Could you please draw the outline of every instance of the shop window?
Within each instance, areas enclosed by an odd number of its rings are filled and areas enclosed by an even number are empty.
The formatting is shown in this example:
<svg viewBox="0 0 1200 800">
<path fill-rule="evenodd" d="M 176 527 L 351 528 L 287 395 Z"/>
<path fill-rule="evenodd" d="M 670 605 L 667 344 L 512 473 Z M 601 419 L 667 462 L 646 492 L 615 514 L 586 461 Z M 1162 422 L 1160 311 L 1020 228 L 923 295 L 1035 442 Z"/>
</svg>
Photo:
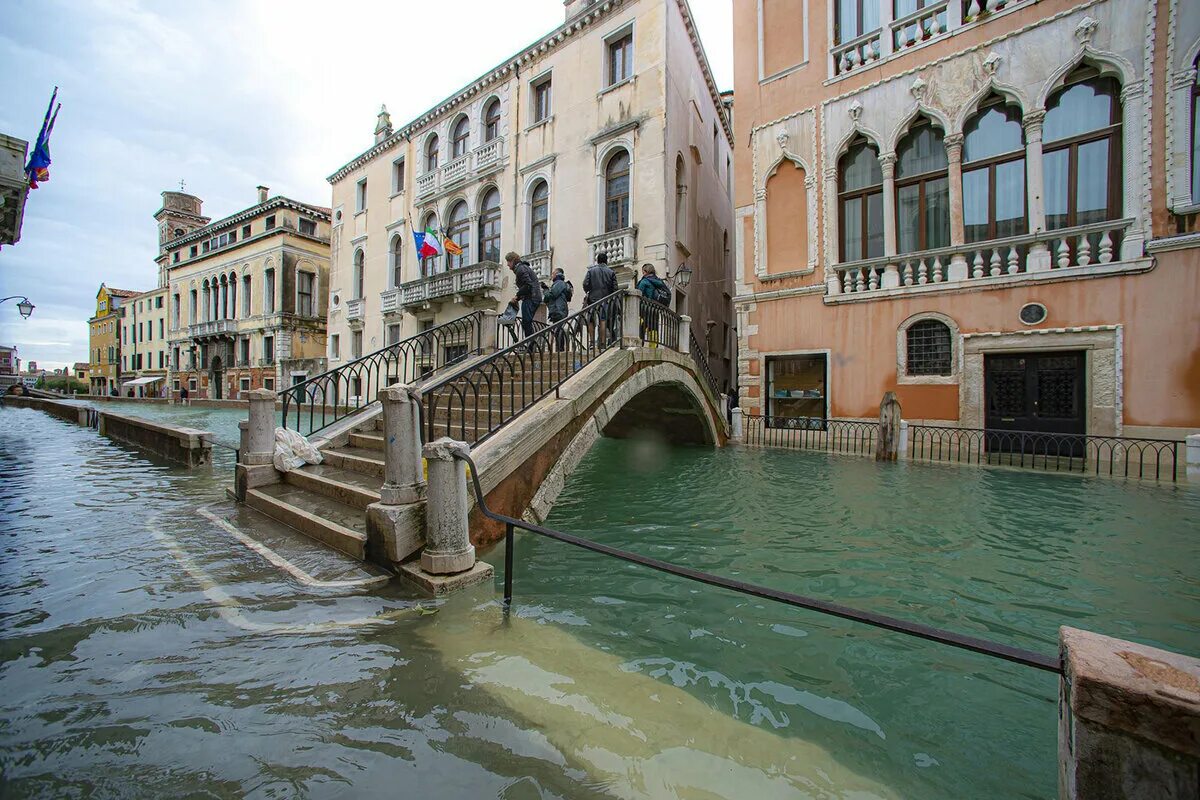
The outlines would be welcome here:
<svg viewBox="0 0 1200 800">
<path fill-rule="evenodd" d="M 827 400 L 827 356 L 823 353 L 802 355 L 771 357 L 767 359 L 767 414 L 769 427 L 794 428 L 824 430 L 828 407 Z"/>
</svg>

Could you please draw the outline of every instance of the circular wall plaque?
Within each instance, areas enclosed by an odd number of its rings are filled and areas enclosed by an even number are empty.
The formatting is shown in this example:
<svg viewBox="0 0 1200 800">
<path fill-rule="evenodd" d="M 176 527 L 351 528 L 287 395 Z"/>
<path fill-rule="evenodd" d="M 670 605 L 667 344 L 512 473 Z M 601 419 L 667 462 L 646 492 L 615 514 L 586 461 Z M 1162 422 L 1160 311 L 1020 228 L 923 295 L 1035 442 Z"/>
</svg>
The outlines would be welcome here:
<svg viewBox="0 0 1200 800">
<path fill-rule="evenodd" d="M 1045 306 L 1039 303 L 1029 303 L 1022 307 L 1019 314 L 1021 322 L 1027 325 L 1035 325 L 1044 321 L 1047 316 L 1047 311 Z"/>
</svg>

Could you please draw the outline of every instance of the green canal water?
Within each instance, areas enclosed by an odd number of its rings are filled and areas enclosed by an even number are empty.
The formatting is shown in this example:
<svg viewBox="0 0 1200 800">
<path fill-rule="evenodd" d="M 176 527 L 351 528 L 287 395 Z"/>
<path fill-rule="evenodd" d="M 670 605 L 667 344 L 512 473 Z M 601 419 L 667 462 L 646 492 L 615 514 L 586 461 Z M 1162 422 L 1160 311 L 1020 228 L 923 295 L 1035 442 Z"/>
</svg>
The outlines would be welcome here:
<svg viewBox="0 0 1200 800">
<path fill-rule="evenodd" d="M 1057 681 L 1046 673 L 697 585 L 527 535 L 517 536 L 514 613 L 504 617 L 491 585 L 436 603 L 392 587 L 372 593 L 304 585 L 230 538 L 211 518 L 239 518 L 223 495 L 233 454 L 218 450 L 213 472 L 173 468 L 33 410 L 0 409 L 0 796 L 421 797 L 1054 798 Z M 1197 577 L 1200 493 L 1194 488 L 987 469 L 875 463 L 820 454 L 754 450 L 651 449 L 635 443 L 603 440 L 573 474 L 548 524 L 669 561 L 1049 653 L 1064 623 L 1200 656 L 1200 581 Z M 139 406 L 135 413 L 213 430 L 219 440 L 236 442 L 237 410 Z M 346 568 L 334 557 L 294 541 L 288 556 L 315 574 Z M 484 554 L 500 568 L 503 551 Z"/>
</svg>

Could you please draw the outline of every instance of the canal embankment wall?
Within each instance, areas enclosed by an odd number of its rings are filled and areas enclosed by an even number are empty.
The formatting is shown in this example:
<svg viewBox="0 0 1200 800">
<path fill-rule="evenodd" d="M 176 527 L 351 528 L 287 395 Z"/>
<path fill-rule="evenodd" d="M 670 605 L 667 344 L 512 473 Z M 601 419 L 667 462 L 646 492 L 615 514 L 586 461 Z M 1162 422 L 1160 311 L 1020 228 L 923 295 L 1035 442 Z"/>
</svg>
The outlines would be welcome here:
<svg viewBox="0 0 1200 800">
<path fill-rule="evenodd" d="M 192 468 L 211 463 L 211 456 L 213 436 L 211 432 L 148 420 L 140 417 L 101 410 L 76 402 L 53 400 L 15 395 L 3 396 L 3 404 L 10 407 L 35 409 L 72 423 L 96 428 L 101 435 L 122 443 L 136 447 L 153 455 Z"/>
</svg>

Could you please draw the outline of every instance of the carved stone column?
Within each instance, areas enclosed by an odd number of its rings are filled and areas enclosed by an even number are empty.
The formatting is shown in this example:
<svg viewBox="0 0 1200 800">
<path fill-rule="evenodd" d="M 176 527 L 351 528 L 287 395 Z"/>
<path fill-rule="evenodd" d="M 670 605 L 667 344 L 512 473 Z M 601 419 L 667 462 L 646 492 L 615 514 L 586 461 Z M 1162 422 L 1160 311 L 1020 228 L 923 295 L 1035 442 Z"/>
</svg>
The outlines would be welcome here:
<svg viewBox="0 0 1200 800">
<path fill-rule="evenodd" d="M 828 295 L 837 295 L 841 293 L 842 289 L 841 281 L 837 272 L 833 265 L 837 263 L 839 250 L 838 241 L 840 234 L 836 223 L 837 217 L 837 170 L 833 167 L 826 167 L 824 171 L 825 201 L 825 211 L 827 223 L 826 230 L 832 233 L 825 238 L 828 244 L 824 252 L 824 275 L 826 283 L 826 291 Z"/>
<path fill-rule="evenodd" d="M 424 446 L 423 452 L 428 464 L 429 479 L 426 518 L 426 544 L 420 559 L 421 569 L 430 574 L 450 574 L 470 570 L 475 564 L 475 548 L 470 544 L 468 523 L 469 507 L 466 479 L 466 462 L 455 456 L 469 454 L 469 445 L 444 437 Z"/>
<path fill-rule="evenodd" d="M 884 254 L 889 260 L 885 268 L 880 288 L 897 288 L 900 284 L 899 271 L 896 263 L 892 258 L 898 253 L 895 205 L 895 172 L 896 156 L 894 152 L 880 154 L 879 159 L 883 182 L 882 194 Z"/>
<path fill-rule="evenodd" d="M 1026 147 L 1028 222 L 1029 234 L 1039 235 L 1045 231 L 1043 148 L 1042 140 L 1045 111 L 1032 111 L 1025 114 L 1022 122 L 1025 131 Z M 1026 267 L 1027 272 L 1049 271 L 1052 256 L 1046 243 L 1039 241 L 1031 245 L 1027 258 Z"/>
<path fill-rule="evenodd" d="M 950 242 L 952 246 L 958 248 L 965 244 L 964 214 L 962 188 L 962 158 L 963 134 L 951 134 L 944 138 L 948 162 L 948 192 L 950 232 Z M 968 272 L 967 260 L 963 252 L 957 251 L 951 257 L 947 276 L 949 281 L 966 280 Z"/>
<path fill-rule="evenodd" d="M 379 391 L 378 398 L 382 404 L 385 474 L 385 480 L 380 490 L 380 502 L 386 505 L 412 504 L 424 498 L 424 484 L 422 469 L 421 433 L 419 427 L 419 414 L 420 392 L 416 387 L 405 385 L 394 385 Z"/>
</svg>

